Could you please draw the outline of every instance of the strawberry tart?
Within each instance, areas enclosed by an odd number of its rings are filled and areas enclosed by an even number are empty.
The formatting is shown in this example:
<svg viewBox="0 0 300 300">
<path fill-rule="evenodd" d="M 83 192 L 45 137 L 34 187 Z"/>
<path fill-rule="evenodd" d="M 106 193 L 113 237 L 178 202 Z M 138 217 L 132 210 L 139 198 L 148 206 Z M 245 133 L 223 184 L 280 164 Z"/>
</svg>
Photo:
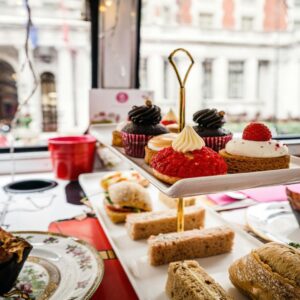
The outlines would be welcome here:
<svg viewBox="0 0 300 300">
<path fill-rule="evenodd" d="M 226 161 L 228 168 L 228 173 L 238 173 L 271 170 L 289 168 L 290 157 L 288 147 L 276 140 L 272 140 L 272 135 L 268 127 L 262 123 L 256 122 L 252 122 L 244 128 L 242 139 L 233 139 L 226 144 L 225 149 L 220 150 L 220 154 Z"/>
<path fill-rule="evenodd" d="M 227 168 L 225 161 L 218 153 L 207 147 L 205 147 L 205 142 L 195 131 L 192 127 L 186 126 L 178 136 L 174 140 L 171 146 L 161 150 L 151 159 L 151 165 L 154 175 L 159 179 L 167 183 L 172 184 L 181 179 L 186 178 L 217 175 L 226 174 Z"/>
</svg>

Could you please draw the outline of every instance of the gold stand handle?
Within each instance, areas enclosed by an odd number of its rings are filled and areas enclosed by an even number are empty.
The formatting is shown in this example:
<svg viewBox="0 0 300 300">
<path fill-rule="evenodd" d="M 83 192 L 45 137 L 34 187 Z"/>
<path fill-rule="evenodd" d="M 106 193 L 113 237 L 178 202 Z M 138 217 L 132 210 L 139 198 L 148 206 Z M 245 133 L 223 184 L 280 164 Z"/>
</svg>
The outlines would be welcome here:
<svg viewBox="0 0 300 300">
<path fill-rule="evenodd" d="M 181 48 L 177 48 L 179 49 L 175 49 L 169 56 L 168 59 L 174 69 L 175 72 L 180 86 L 179 103 L 179 131 L 180 131 L 184 128 L 185 124 L 185 84 L 191 69 L 194 64 L 194 60 L 190 53 L 185 49 Z M 174 59 L 175 55 L 179 52 L 182 52 L 186 54 L 190 60 L 190 64 L 183 78 L 183 81 L 179 73 L 178 67 L 177 67 L 175 62 Z"/>
<path fill-rule="evenodd" d="M 179 131 L 183 131 L 182 130 L 185 126 L 185 107 L 186 109 L 185 101 L 186 97 L 185 96 L 185 84 L 191 69 L 194 64 L 194 60 L 190 53 L 185 49 L 181 48 L 178 48 L 173 51 L 168 57 L 169 61 L 174 69 L 180 86 L 179 101 Z M 182 52 L 186 54 L 190 60 L 190 64 L 183 78 L 183 80 L 181 77 L 179 73 L 178 68 L 175 63 L 174 59 L 175 55 L 179 52 Z M 182 197 L 178 199 L 177 222 L 177 231 L 179 232 L 184 231 L 184 201 Z"/>
</svg>

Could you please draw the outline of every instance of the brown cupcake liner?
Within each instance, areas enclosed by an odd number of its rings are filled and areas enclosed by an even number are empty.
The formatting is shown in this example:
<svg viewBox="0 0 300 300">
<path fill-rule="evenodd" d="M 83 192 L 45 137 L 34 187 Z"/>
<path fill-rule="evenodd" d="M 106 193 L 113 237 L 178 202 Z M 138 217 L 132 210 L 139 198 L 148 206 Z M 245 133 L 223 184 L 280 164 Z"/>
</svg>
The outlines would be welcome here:
<svg viewBox="0 0 300 300">
<path fill-rule="evenodd" d="M 125 132 L 121 132 L 122 136 L 122 143 L 125 150 L 125 153 L 130 156 L 138 158 L 144 158 L 145 154 L 145 147 L 147 144 L 148 140 L 152 138 L 152 136 L 136 134 L 130 134 Z"/>
<path fill-rule="evenodd" d="M 224 149 L 226 144 L 232 139 L 232 134 L 230 134 L 225 136 L 209 137 L 203 137 L 201 138 L 205 141 L 205 145 L 210 148 L 217 152 L 218 152 L 222 149 Z"/>
</svg>

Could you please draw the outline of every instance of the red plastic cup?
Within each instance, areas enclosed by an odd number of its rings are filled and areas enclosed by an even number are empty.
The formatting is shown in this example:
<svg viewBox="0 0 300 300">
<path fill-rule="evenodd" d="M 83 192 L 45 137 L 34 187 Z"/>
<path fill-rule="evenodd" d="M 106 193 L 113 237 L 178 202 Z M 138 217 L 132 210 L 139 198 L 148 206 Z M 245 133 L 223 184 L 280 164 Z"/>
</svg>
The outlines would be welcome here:
<svg viewBox="0 0 300 300">
<path fill-rule="evenodd" d="M 92 172 L 93 168 L 95 149 L 96 140 L 94 137 L 87 135 L 81 136 L 72 136 L 52 138 L 48 140 L 48 147 L 51 154 L 52 163 L 55 174 L 57 178 L 69 180 L 77 180 L 79 175 L 83 173 L 87 173 Z"/>
</svg>

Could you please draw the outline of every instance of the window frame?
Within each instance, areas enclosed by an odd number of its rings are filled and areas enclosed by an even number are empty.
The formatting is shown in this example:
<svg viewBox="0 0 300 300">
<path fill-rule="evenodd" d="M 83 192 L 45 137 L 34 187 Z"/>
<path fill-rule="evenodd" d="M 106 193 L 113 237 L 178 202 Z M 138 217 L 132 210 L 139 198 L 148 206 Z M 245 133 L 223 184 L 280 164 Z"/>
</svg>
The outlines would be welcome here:
<svg viewBox="0 0 300 300">
<path fill-rule="evenodd" d="M 244 79 L 245 73 L 245 62 L 241 60 L 229 60 L 228 63 L 228 91 L 227 93 L 228 99 L 239 100 L 244 99 L 245 95 L 244 94 L 244 89 L 243 89 L 245 82 L 245 77 Z M 235 89 L 230 85 L 236 85 L 240 84 L 241 82 L 241 86 L 237 89 L 241 91 L 242 92 L 232 92 L 232 89 Z M 230 81 L 233 77 L 236 80 L 233 83 Z M 237 68 L 238 65 L 242 67 L 239 71 Z"/>
</svg>

